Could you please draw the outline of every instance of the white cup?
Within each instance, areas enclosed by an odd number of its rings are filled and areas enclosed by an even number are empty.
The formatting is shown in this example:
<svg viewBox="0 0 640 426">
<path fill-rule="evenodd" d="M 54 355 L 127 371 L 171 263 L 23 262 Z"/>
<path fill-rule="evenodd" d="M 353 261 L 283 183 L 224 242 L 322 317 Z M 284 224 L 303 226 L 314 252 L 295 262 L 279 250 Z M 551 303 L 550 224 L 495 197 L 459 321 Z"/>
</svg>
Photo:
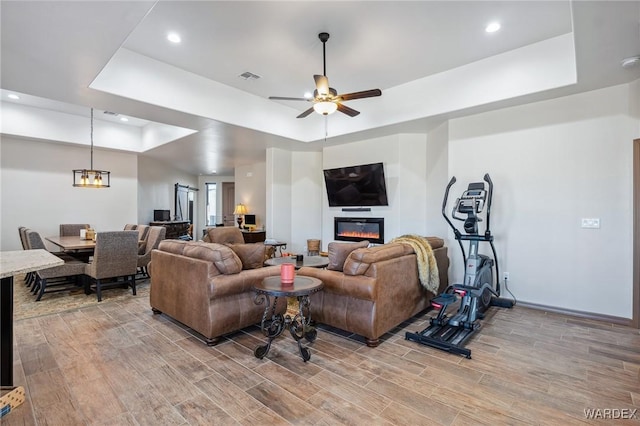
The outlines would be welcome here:
<svg viewBox="0 0 640 426">
<path fill-rule="evenodd" d="M 86 239 L 86 229 L 81 229 L 80 232 L 80 238 L 82 239 Z"/>
</svg>

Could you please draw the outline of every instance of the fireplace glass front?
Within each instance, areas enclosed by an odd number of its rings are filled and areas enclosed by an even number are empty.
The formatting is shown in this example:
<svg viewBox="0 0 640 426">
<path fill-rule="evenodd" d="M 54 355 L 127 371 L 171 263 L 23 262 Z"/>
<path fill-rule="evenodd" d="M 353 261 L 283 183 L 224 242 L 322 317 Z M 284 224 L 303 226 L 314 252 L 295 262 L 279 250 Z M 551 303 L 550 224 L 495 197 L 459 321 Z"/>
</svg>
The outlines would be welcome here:
<svg viewBox="0 0 640 426">
<path fill-rule="evenodd" d="M 356 218 L 334 217 L 334 240 L 351 241 L 356 242 L 366 240 L 372 243 L 384 244 L 384 218 Z"/>
</svg>

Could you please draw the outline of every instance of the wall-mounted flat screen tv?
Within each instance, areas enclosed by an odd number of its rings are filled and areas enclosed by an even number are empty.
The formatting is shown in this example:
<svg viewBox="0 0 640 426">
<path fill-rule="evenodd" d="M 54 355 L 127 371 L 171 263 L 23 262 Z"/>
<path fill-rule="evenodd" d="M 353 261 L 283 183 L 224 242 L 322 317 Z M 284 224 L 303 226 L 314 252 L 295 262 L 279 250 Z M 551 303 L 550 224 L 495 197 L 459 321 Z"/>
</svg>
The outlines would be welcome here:
<svg viewBox="0 0 640 426">
<path fill-rule="evenodd" d="M 388 202 L 383 163 L 376 163 L 329 169 L 323 170 L 329 205 L 331 207 L 387 206 Z"/>
</svg>

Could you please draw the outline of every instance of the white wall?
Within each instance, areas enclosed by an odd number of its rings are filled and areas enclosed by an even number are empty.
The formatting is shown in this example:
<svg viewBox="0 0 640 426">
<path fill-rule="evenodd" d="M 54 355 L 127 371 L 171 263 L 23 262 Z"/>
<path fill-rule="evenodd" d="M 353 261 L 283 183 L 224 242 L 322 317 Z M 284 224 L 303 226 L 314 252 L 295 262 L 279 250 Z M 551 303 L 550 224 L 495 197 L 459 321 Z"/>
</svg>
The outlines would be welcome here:
<svg viewBox="0 0 640 426">
<path fill-rule="evenodd" d="M 291 191 L 291 241 L 287 248 L 290 252 L 306 254 L 307 248 L 306 239 L 322 239 L 322 195 L 324 191 L 324 184 L 322 174 L 322 154 L 318 152 L 292 152 Z"/>
<path fill-rule="evenodd" d="M 291 169 L 292 157 L 292 152 L 277 148 L 267 148 L 266 153 L 266 234 L 267 238 L 271 238 L 292 244 L 292 227 L 291 223 L 292 219 L 292 173 Z"/>
<path fill-rule="evenodd" d="M 445 122 L 427 134 L 426 173 L 426 191 L 425 195 L 426 205 L 425 223 L 426 225 L 425 235 L 430 236 L 438 236 L 443 237 L 447 235 L 449 229 L 444 218 L 442 216 L 442 203 L 446 186 L 450 178 L 448 168 L 448 152 L 449 130 L 449 123 Z"/>
<path fill-rule="evenodd" d="M 636 80 L 630 84 L 630 107 L 629 105 L 631 116 L 638 119 L 638 127 L 637 134 L 640 138 L 640 79 Z"/>
<path fill-rule="evenodd" d="M 166 210 L 170 210 L 172 218 L 175 214 L 175 184 L 187 185 L 199 188 L 196 198 L 194 216 L 194 221 L 196 225 L 202 221 L 203 211 L 204 207 L 200 205 L 199 199 L 200 193 L 204 190 L 198 187 L 198 177 L 195 175 L 188 174 L 174 168 L 167 164 L 145 156 L 138 156 L 138 217 L 136 223 L 143 224 L 147 224 L 153 220 L 153 211 L 157 209 Z"/>
<path fill-rule="evenodd" d="M 630 116 L 630 85 L 623 85 L 572 96 L 451 120 L 449 127 L 449 172 L 459 178 L 451 196 L 461 192 L 469 181 L 481 180 L 485 172 L 490 173 L 495 185 L 492 227 L 502 271 L 510 271 L 510 288 L 518 299 L 533 303 L 627 318 L 632 316 L 632 140 L 638 136 L 638 119 Z M 451 250 L 452 264 L 450 271 L 456 281 L 461 281 L 464 269 L 458 250 Z M 581 218 L 600 218 L 601 229 L 581 229 Z M 453 249 L 455 244 L 450 235 L 449 246 Z"/>
<path fill-rule="evenodd" d="M 79 146 L 17 138 L 3 135 L 0 139 L 0 185 L 1 189 L 0 232 L 1 250 L 22 250 L 17 230 L 19 226 L 25 226 L 39 232 L 43 236 L 59 235 L 59 223 L 88 223 L 98 231 L 121 230 L 126 223 L 135 223 L 137 216 L 137 155 L 94 148 L 94 163 L 111 172 L 111 188 L 98 189 L 73 187 L 73 169 L 89 167 L 90 157 L 89 148 Z"/>
<path fill-rule="evenodd" d="M 245 166 L 237 166 L 235 170 L 235 204 L 242 203 L 248 208 L 248 213 L 256 215 L 257 227 L 266 226 L 265 222 L 266 216 L 266 183 L 265 179 L 266 173 L 266 162 L 259 162 L 254 164 Z"/>
<path fill-rule="evenodd" d="M 400 134 L 396 135 L 325 148 L 323 152 L 323 169 L 379 162 L 383 162 L 389 202 L 388 206 L 371 207 L 371 212 L 343 212 L 341 208 L 328 207 L 326 192 L 323 187 L 322 194 L 323 212 L 322 239 L 323 247 L 333 240 L 333 225 L 334 217 L 381 217 L 385 219 L 385 242 L 404 234 L 433 235 L 445 235 L 431 233 L 443 229 L 440 225 L 431 225 L 426 221 L 431 220 L 427 213 L 432 207 L 433 185 L 442 185 L 446 180 L 446 168 L 445 139 L 435 134 L 433 147 L 425 134 Z M 427 180 L 434 179 L 434 184 Z"/>
</svg>

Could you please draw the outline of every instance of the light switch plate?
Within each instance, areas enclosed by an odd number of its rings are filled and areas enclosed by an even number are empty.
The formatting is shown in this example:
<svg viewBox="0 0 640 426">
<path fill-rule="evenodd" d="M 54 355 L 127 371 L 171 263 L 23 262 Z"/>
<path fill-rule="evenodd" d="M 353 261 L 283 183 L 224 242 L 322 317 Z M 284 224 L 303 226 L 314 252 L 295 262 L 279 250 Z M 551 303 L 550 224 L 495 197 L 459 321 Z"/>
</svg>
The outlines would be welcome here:
<svg viewBox="0 0 640 426">
<path fill-rule="evenodd" d="M 598 218 L 582 218 L 581 223 L 581 227 L 584 228 L 596 229 L 600 228 L 600 219 Z"/>
</svg>

